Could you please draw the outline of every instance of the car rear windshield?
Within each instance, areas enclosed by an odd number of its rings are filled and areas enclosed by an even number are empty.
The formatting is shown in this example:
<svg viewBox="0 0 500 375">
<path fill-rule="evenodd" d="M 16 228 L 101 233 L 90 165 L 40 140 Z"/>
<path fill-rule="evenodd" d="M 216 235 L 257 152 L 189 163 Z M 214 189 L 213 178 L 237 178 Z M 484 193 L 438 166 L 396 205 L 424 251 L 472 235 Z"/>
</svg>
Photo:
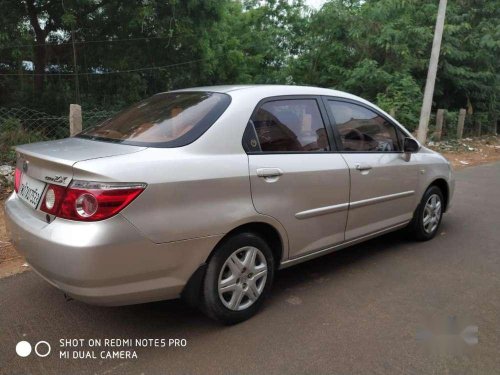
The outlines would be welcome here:
<svg viewBox="0 0 500 375">
<path fill-rule="evenodd" d="M 231 100 L 229 96 L 225 94 L 209 92 L 171 92 L 158 94 L 133 105 L 100 124 L 84 131 L 78 135 L 80 137 L 127 144 L 157 147 L 176 147 L 183 146 L 192 142 L 198 138 L 219 118 L 229 105 Z"/>
</svg>

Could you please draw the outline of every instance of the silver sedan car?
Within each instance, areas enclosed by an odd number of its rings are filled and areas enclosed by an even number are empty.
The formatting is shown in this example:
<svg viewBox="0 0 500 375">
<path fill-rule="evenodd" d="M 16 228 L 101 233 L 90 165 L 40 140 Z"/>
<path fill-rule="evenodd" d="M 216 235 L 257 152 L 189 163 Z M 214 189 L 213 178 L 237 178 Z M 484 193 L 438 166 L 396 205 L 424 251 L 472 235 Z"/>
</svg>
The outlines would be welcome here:
<svg viewBox="0 0 500 375">
<path fill-rule="evenodd" d="M 134 105 L 101 124 L 68 139 L 18 146 L 14 192 L 5 203 L 7 223 L 14 246 L 41 277 L 70 296 L 86 302 L 105 305 L 123 305 L 182 297 L 219 321 L 229 324 L 244 320 L 256 313 L 269 293 L 276 271 L 397 229 L 406 228 L 408 235 L 418 240 L 429 240 L 436 235 L 444 212 L 449 208 L 454 189 L 453 172 L 444 157 L 420 145 L 404 127 L 378 107 L 361 98 L 339 91 L 312 87 L 253 85 L 204 87 L 160 93 Z"/>
</svg>

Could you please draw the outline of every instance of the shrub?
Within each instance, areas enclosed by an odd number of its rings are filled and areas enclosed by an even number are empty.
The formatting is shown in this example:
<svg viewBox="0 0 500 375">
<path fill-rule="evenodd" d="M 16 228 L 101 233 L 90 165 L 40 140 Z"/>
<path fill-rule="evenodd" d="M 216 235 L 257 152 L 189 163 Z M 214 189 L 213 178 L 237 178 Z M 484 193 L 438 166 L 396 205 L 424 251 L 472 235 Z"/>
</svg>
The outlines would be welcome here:
<svg viewBox="0 0 500 375">
<path fill-rule="evenodd" d="M 0 119 L 0 164 L 14 164 L 16 159 L 14 148 L 17 145 L 41 141 L 46 140 L 46 139 L 41 133 L 33 131 L 29 132 L 24 129 L 19 119 L 10 117 L 12 118 Z"/>
<path fill-rule="evenodd" d="M 402 74 L 398 74 L 393 77 L 391 84 L 389 84 L 384 92 L 377 95 L 377 105 L 388 112 L 394 109 L 396 119 L 408 129 L 411 131 L 415 130 L 419 122 L 420 108 L 422 101 L 422 94 L 419 87 L 413 78 L 409 75 Z"/>
</svg>

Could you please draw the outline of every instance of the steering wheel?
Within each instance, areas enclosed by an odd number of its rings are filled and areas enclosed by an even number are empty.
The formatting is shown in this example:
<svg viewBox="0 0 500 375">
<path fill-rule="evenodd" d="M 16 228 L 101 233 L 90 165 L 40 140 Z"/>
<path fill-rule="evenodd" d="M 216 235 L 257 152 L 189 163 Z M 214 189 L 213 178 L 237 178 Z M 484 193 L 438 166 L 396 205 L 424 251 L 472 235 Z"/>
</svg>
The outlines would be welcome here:
<svg viewBox="0 0 500 375">
<path fill-rule="evenodd" d="M 359 141 L 359 146 L 354 149 L 350 150 L 357 151 L 364 151 L 365 149 L 365 139 L 364 134 L 359 131 L 358 129 L 352 128 L 344 135 L 344 139 L 349 140 Z"/>
</svg>

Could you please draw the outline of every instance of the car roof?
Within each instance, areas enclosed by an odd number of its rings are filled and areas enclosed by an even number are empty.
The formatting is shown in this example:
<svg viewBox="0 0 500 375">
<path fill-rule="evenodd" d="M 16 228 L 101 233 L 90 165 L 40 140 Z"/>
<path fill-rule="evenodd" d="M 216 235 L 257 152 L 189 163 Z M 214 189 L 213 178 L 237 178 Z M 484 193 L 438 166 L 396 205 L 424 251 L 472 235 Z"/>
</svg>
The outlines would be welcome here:
<svg viewBox="0 0 500 375">
<path fill-rule="evenodd" d="M 236 91 L 266 92 L 272 95 L 324 95 L 359 99 L 352 94 L 332 89 L 309 86 L 287 85 L 256 84 L 251 85 L 228 85 L 208 86 L 188 88 L 178 90 L 174 90 L 177 92 L 188 91 L 203 91 L 225 93 L 230 93 Z"/>
<path fill-rule="evenodd" d="M 370 102 L 365 99 L 349 93 L 333 89 L 323 88 L 311 86 L 285 85 L 259 84 L 245 85 L 229 85 L 209 86 L 188 88 L 172 91 L 175 92 L 188 92 L 199 91 L 225 93 L 233 97 L 237 96 L 241 100 L 253 99 L 258 100 L 276 96 L 310 95 L 327 96 L 354 100 L 356 102 L 362 103 L 381 112 L 401 127 L 404 128 L 398 121 L 373 103 Z M 405 132 L 409 133 L 405 128 Z"/>
</svg>

